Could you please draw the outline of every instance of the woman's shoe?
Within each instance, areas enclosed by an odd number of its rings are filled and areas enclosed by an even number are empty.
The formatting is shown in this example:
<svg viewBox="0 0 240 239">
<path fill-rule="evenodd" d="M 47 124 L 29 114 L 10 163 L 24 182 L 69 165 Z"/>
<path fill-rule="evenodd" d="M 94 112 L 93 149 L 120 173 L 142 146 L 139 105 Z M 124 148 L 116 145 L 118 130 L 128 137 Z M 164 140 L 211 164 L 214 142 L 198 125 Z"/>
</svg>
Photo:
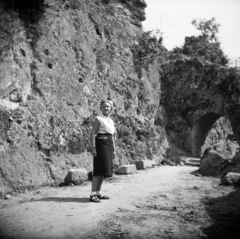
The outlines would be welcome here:
<svg viewBox="0 0 240 239">
<path fill-rule="evenodd" d="M 93 195 L 92 197 L 91 195 L 89 201 L 92 202 L 100 202 L 100 201 L 97 195 Z"/>
<path fill-rule="evenodd" d="M 97 199 L 110 199 L 110 197 L 105 195 L 99 194 L 101 195 L 95 195 L 99 198 Z"/>
</svg>

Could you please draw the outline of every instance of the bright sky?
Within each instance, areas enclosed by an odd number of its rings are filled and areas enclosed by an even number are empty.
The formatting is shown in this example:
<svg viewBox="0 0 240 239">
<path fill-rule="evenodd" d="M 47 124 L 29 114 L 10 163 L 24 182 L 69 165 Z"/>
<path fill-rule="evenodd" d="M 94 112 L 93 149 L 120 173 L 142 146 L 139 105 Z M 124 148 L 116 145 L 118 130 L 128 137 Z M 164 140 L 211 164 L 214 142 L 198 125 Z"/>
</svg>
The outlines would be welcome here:
<svg viewBox="0 0 240 239">
<path fill-rule="evenodd" d="M 185 36 L 189 36 L 198 35 L 201 31 L 197 31 L 191 23 L 193 19 L 204 19 L 209 20 L 215 17 L 215 20 L 220 26 L 218 35 L 221 47 L 226 55 L 231 59 L 240 57 L 240 0 L 145 0 L 147 7 L 145 10 L 147 19 L 143 23 L 143 29 L 147 31 L 159 29 L 163 34 L 163 44 L 169 51 L 176 46 L 183 46 Z"/>
</svg>

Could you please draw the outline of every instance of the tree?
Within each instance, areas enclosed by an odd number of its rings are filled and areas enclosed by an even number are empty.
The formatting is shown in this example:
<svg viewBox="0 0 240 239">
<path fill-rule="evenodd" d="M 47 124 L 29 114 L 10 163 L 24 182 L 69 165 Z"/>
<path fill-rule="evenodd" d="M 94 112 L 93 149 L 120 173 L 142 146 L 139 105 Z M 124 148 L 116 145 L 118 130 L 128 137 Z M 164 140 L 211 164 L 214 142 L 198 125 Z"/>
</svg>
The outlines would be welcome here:
<svg viewBox="0 0 240 239">
<path fill-rule="evenodd" d="M 201 31 L 201 35 L 205 38 L 206 41 L 211 42 L 219 42 L 217 36 L 217 34 L 219 31 L 220 24 L 218 24 L 215 22 L 215 18 L 210 19 L 212 20 L 205 20 L 195 19 L 192 21 L 192 25 L 195 26 L 196 29 Z"/>
<path fill-rule="evenodd" d="M 219 30 L 220 25 L 215 22 L 215 18 L 210 19 L 212 20 L 193 19 L 192 24 L 195 28 L 201 32 L 202 33 L 198 36 L 185 37 L 185 42 L 183 46 L 184 47 L 178 47 L 174 49 L 173 50 L 174 53 L 179 53 L 187 55 L 193 57 L 197 57 L 201 59 L 202 60 L 226 66 L 228 63 L 228 59 L 220 47 L 220 43 L 218 39 L 217 34 Z"/>
</svg>

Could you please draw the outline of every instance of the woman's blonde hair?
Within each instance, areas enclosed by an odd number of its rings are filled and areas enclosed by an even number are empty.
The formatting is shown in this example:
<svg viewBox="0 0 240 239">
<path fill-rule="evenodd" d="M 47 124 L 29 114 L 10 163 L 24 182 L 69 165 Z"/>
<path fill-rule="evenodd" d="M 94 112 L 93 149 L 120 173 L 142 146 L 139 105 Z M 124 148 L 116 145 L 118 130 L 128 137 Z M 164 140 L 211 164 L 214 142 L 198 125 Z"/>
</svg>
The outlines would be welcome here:
<svg viewBox="0 0 240 239">
<path fill-rule="evenodd" d="M 113 102 L 110 100 L 102 100 L 100 104 L 100 109 L 104 103 L 109 103 L 111 107 L 111 112 L 113 109 Z"/>
</svg>

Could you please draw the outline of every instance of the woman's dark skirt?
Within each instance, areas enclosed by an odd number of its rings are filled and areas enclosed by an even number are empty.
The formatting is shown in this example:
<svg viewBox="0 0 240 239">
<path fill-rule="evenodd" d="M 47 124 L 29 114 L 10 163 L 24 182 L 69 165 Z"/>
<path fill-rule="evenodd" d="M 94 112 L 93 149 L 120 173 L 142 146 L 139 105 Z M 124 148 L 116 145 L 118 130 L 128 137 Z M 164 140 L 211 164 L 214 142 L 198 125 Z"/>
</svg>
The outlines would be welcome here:
<svg viewBox="0 0 240 239">
<path fill-rule="evenodd" d="M 112 177 L 113 171 L 113 139 L 111 134 L 98 134 L 96 137 L 95 141 L 97 154 L 97 157 L 94 157 L 93 166 L 93 176 L 99 176 Z"/>
</svg>

